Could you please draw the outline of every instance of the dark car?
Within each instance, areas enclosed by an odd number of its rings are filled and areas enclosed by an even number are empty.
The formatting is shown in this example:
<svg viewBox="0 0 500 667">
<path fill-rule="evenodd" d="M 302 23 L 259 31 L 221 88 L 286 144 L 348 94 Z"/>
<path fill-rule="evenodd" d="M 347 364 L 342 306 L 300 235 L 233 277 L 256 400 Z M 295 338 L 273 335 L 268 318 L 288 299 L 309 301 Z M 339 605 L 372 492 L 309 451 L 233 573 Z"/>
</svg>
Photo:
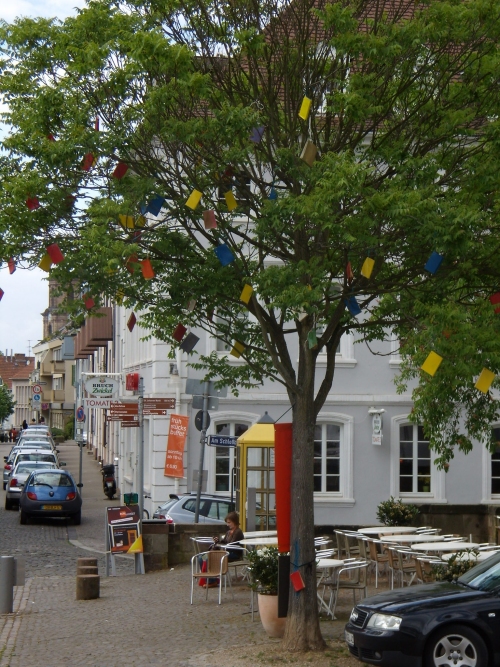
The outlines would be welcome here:
<svg viewBox="0 0 500 667">
<path fill-rule="evenodd" d="M 365 663 L 387 667 L 486 667 L 500 664 L 500 554 L 491 557 L 469 570 L 454 583 L 438 582 L 389 591 L 361 601 L 353 610 L 345 629 L 345 637 L 350 653 Z"/>
<path fill-rule="evenodd" d="M 50 469 L 45 469 L 32 472 L 23 488 L 19 502 L 20 508 L 20 524 L 26 524 L 29 518 L 42 517 L 72 518 L 76 526 L 81 523 L 81 512 L 82 500 L 72 476 L 66 471 Z"/>
<path fill-rule="evenodd" d="M 181 495 L 170 494 L 170 500 L 158 507 L 153 516 L 154 519 L 166 519 L 167 523 L 193 523 L 195 518 L 196 498 L 196 493 Z M 202 493 L 200 500 L 200 514 L 199 519 L 200 523 L 217 523 L 224 524 L 226 515 L 235 508 L 229 497 L 218 496 Z"/>
</svg>

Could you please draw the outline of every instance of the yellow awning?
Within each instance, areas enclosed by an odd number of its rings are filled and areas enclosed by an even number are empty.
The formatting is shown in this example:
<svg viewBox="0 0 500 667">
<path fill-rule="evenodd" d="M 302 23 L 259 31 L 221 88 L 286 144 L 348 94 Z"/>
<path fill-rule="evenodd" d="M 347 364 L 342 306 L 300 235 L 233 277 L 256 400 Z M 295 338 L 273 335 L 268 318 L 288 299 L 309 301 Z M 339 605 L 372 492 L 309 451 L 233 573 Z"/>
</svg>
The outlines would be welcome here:
<svg viewBox="0 0 500 667">
<path fill-rule="evenodd" d="M 263 424 L 255 423 L 242 435 L 238 439 L 238 445 L 273 446 L 275 441 L 274 424 L 265 423 Z"/>
</svg>

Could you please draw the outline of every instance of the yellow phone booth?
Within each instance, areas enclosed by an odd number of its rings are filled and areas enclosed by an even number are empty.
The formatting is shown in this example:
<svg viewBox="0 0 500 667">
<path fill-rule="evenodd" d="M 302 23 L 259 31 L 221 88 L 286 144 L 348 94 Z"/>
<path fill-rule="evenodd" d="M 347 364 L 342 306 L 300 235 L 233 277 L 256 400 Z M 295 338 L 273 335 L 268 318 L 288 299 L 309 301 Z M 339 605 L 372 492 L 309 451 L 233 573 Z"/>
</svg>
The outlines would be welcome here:
<svg viewBox="0 0 500 667">
<path fill-rule="evenodd" d="M 235 482 L 236 506 L 240 516 L 240 523 L 242 531 L 253 530 L 253 521 L 247 517 L 248 502 L 247 504 L 248 489 L 255 489 L 255 530 L 276 530 L 276 519 L 274 453 L 274 421 L 266 414 L 238 438 L 236 452 L 236 478 Z"/>
</svg>

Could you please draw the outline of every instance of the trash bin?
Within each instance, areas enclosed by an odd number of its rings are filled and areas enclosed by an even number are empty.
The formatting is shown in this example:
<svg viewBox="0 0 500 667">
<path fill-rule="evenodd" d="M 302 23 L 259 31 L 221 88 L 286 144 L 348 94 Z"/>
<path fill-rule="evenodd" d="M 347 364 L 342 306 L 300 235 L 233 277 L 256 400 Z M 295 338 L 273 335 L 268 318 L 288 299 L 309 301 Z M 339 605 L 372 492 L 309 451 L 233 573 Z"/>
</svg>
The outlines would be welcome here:
<svg viewBox="0 0 500 667">
<path fill-rule="evenodd" d="M 138 503 L 138 494 L 136 493 L 125 493 L 124 495 L 124 499 L 125 505 L 137 505 Z"/>
</svg>

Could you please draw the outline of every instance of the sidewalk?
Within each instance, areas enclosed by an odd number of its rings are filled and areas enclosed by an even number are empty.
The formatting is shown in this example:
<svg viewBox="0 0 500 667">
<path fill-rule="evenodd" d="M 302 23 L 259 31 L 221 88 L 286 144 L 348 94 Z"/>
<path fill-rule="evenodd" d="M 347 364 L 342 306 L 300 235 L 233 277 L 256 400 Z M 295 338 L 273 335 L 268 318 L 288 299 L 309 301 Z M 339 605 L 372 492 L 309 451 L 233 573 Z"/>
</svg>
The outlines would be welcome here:
<svg viewBox="0 0 500 667">
<path fill-rule="evenodd" d="M 0 667 L 24 667 L 35 663 L 48 667 L 123 667 L 142 667 L 159 665 L 173 667 L 246 667 L 276 663 L 289 664 L 288 658 L 273 652 L 279 649 L 280 640 L 271 640 L 265 635 L 257 613 L 253 623 L 250 612 L 250 593 L 245 584 L 233 584 L 234 601 L 228 588 L 220 607 L 217 603 L 217 589 L 209 589 L 207 602 L 204 589 L 195 586 L 195 602 L 190 606 L 190 568 L 186 564 L 167 571 L 143 576 L 133 574 L 133 559 L 117 558 L 118 577 L 105 578 L 103 553 L 97 553 L 101 578 L 101 598 L 90 601 L 75 601 L 76 558 L 104 551 L 104 508 L 111 503 L 104 497 L 98 464 L 84 451 L 83 457 L 84 508 L 82 526 L 68 526 L 68 535 L 73 548 L 65 558 L 65 566 L 48 574 L 57 576 L 31 576 L 23 589 L 17 587 L 14 614 L 0 616 Z M 344 642 L 334 641 L 342 636 L 344 624 L 352 607 L 352 595 L 348 591 L 338 613 L 339 620 L 321 622 L 324 638 L 334 643 L 324 655 L 292 656 L 289 662 L 298 665 L 314 663 L 316 667 L 352 667 L 362 664 L 349 656 Z M 61 447 L 61 458 L 68 463 L 68 469 L 78 478 L 78 447 L 68 444 Z"/>
</svg>

